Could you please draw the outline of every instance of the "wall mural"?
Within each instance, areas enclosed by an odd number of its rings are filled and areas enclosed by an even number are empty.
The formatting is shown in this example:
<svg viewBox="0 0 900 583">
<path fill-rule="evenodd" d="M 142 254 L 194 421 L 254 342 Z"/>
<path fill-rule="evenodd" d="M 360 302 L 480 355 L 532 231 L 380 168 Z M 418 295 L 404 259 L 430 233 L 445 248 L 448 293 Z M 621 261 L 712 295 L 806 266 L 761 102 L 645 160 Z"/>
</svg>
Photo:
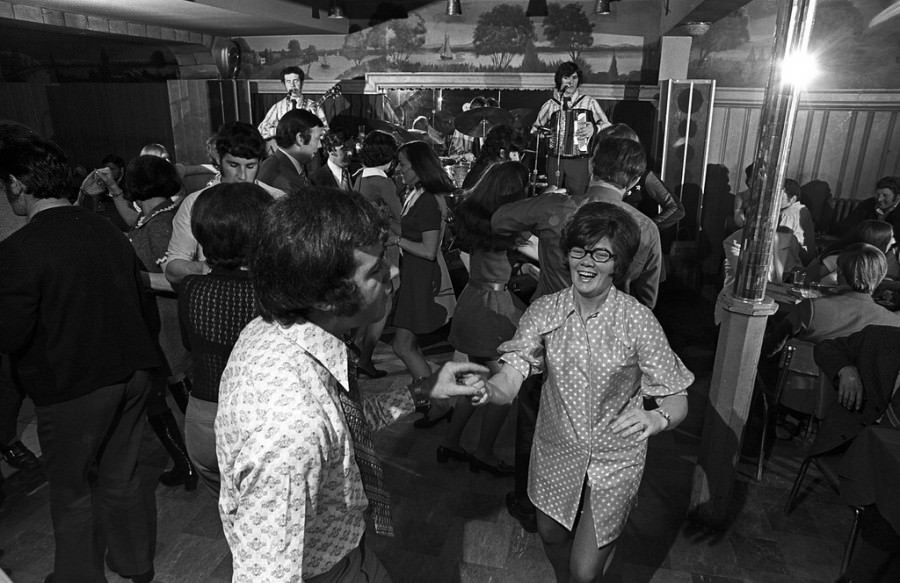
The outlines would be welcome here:
<svg viewBox="0 0 900 583">
<path fill-rule="evenodd" d="M 447 16 L 445 2 L 436 2 L 410 13 L 408 18 L 390 21 L 344 36 L 250 37 L 242 39 L 255 55 L 254 63 L 245 72 L 256 78 L 277 78 L 279 70 L 287 64 L 300 64 L 311 78 L 360 78 L 368 72 L 551 72 L 562 62 L 572 60 L 578 61 L 586 75 L 586 83 L 620 83 L 639 82 L 644 68 L 644 43 L 637 11 L 642 8 L 659 13 L 659 3 L 637 0 L 616 3 L 614 10 L 629 9 L 605 16 L 593 14 L 594 2 L 549 3 L 547 18 L 526 17 L 526 2 L 467 1 L 461 16 Z"/>
</svg>

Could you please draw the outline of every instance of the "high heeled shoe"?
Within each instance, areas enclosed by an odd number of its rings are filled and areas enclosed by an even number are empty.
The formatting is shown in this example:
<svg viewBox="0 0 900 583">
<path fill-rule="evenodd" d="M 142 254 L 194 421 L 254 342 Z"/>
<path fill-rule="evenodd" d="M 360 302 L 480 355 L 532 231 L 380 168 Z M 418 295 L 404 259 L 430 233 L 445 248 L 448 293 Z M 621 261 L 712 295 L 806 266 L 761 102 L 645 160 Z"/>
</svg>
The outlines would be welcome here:
<svg viewBox="0 0 900 583">
<path fill-rule="evenodd" d="M 379 369 L 375 368 L 374 364 L 370 363 L 369 364 L 357 363 L 357 373 L 364 375 L 369 378 L 374 379 L 382 378 L 388 374 L 386 371 Z"/>
<path fill-rule="evenodd" d="M 438 463 L 445 463 L 451 459 L 458 461 L 468 461 L 470 458 L 469 454 L 464 450 L 460 448 L 459 450 L 443 446 L 438 446 L 436 450 L 436 458 Z"/>
<path fill-rule="evenodd" d="M 483 461 L 473 455 L 469 457 L 469 467 L 471 472 L 477 473 L 483 470 L 491 474 L 496 477 L 503 477 L 513 475 L 515 472 L 515 467 L 501 460 L 494 464 Z"/>
<path fill-rule="evenodd" d="M 415 428 L 430 428 L 445 420 L 449 423 L 452 419 L 454 409 L 450 407 L 447 411 L 437 417 L 433 417 L 428 414 L 426 414 L 421 418 L 415 421 L 413 424 Z"/>
<path fill-rule="evenodd" d="M 159 477 L 158 481 L 164 485 L 170 487 L 183 484 L 186 491 L 191 491 L 196 489 L 199 477 L 191 462 L 186 450 L 185 444 L 174 417 L 171 411 L 167 410 L 164 413 L 148 417 L 149 422 L 152 428 L 174 463 L 174 467 L 170 470 L 163 472 Z"/>
</svg>

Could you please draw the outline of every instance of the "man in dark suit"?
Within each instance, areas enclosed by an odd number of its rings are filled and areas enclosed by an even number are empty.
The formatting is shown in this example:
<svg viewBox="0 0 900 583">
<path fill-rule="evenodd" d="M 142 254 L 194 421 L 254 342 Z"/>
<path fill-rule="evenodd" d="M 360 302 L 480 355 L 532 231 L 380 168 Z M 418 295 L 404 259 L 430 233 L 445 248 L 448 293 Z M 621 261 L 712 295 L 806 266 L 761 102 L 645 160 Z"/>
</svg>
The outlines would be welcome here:
<svg viewBox="0 0 900 583">
<path fill-rule="evenodd" d="M 307 173 L 306 164 L 313 160 L 320 147 L 325 128 L 318 117 L 306 110 L 298 109 L 287 112 L 279 121 L 275 136 L 277 147 L 275 152 L 261 163 L 257 180 L 287 193 L 291 193 L 308 186 L 310 182 Z"/>
<path fill-rule="evenodd" d="M 310 181 L 313 185 L 339 188 L 348 191 L 352 189 L 350 166 L 356 143 L 354 139 L 349 139 L 343 130 L 328 131 L 322 140 L 322 146 L 328 157 L 326 163 L 310 175 Z"/>
<path fill-rule="evenodd" d="M 844 235 L 853 230 L 857 224 L 865 220 L 881 220 L 889 223 L 893 226 L 895 234 L 900 233 L 900 177 L 894 176 L 886 176 L 881 178 L 876 182 L 874 196 L 859 203 L 849 216 L 833 229 L 837 235 Z"/>
<path fill-rule="evenodd" d="M 897 389 L 900 378 L 900 328 L 891 326 L 868 326 L 861 331 L 844 338 L 822 341 L 815 347 L 815 359 L 823 374 L 833 379 L 838 392 L 837 399 L 828 412 L 810 449 L 809 455 L 824 454 L 849 444 L 865 427 L 875 424 L 900 430 L 900 393 Z M 867 506 L 861 520 L 861 535 L 846 573 L 842 574 L 839 583 L 873 583 L 877 581 L 897 581 L 889 574 L 883 572 L 887 568 L 895 575 L 900 569 L 900 536 L 877 510 L 876 506 Z M 852 461 L 845 456 L 841 466 L 852 467 Z"/>
<path fill-rule="evenodd" d="M 138 583 L 152 581 L 155 540 L 155 504 L 142 495 L 137 466 L 146 406 L 148 370 L 160 365 L 153 328 L 158 326 L 155 309 L 141 283 L 141 264 L 128 240 L 106 219 L 70 203 L 69 171 L 64 154 L 55 144 L 34 135 L 0 145 L 0 186 L 15 214 L 27 217 L 28 223 L 0 244 L 0 338 L 0 353 L 9 353 L 16 378 L 35 405 L 38 431 L 48 483 L 55 542 L 54 572 L 44 581 L 104 581 L 104 560 L 114 571 Z"/>
</svg>

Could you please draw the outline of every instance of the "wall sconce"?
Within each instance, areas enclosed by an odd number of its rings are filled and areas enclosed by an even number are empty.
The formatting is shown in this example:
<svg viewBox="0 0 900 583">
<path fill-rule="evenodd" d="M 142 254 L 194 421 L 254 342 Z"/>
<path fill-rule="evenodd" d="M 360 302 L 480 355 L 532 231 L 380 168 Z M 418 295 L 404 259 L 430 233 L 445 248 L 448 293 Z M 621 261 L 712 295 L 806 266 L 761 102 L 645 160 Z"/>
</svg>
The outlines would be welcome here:
<svg viewBox="0 0 900 583">
<path fill-rule="evenodd" d="M 683 23 L 683 26 L 688 35 L 692 37 L 700 37 L 706 34 L 712 24 L 708 21 L 691 21 Z"/>
<path fill-rule="evenodd" d="M 446 14 L 449 16 L 462 16 L 461 0 L 447 0 L 447 7 Z"/>
<path fill-rule="evenodd" d="M 609 15 L 611 11 L 610 10 L 610 0 L 596 0 L 594 14 L 599 15 Z"/>
<path fill-rule="evenodd" d="M 332 0 L 331 5 L 328 12 L 328 17 L 332 19 L 343 19 L 345 18 L 343 10 L 336 0 Z"/>
<path fill-rule="evenodd" d="M 526 16 L 530 18 L 543 17 L 548 16 L 548 8 L 546 0 L 529 0 L 526 12 Z"/>
</svg>

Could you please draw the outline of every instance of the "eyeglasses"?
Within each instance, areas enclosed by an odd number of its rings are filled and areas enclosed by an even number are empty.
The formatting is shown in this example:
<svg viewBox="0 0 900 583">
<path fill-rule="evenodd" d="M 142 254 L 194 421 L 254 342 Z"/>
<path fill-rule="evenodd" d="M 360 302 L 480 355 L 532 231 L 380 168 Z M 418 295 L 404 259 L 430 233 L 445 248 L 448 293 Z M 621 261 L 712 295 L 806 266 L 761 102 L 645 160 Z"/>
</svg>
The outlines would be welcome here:
<svg viewBox="0 0 900 583">
<path fill-rule="evenodd" d="M 615 258 L 614 254 L 608 250 L 603 248 L 598 248 L 589 250 L 581 247 L 574 247 L 569 250 L 569 256 L 574 259 L 578 260 L 583 258 L 588 254 L 590 254 L 591 258 L 598 263 L 606 263 Z"/>
</svg>

